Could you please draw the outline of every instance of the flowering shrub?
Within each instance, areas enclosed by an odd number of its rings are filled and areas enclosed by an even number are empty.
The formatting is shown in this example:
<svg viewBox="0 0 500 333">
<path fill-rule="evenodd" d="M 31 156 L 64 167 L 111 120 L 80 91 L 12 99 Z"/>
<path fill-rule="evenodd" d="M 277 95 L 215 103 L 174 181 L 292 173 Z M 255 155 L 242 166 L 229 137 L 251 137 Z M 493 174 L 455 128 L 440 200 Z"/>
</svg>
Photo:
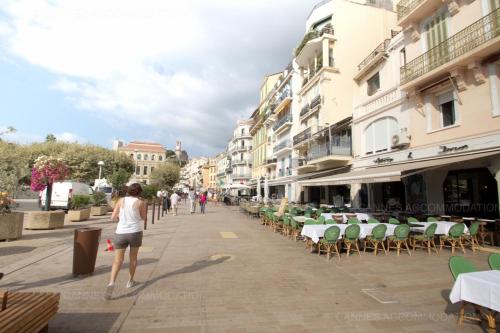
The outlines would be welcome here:
<svg viewBox="0 0 500 333">
<path fill-rule="evenodd" d="M 68 168 L 66 164 L 62 159 L 49 156 L 42 155 L 36 159 L 32 169 L 31 182 L 31 189 L 34 191 L 41 191 L 45 189 L 47 185 L 52 184 L 56 182 L 64 181 L 68 176 L 69 172 Z"/>
<path fill-rule="evenodd" d="M 7 192 L 0 192 L 0 215 L 3 214 L 10 213 L 11 211 L 11 206 L 15 205 L 15 202 L 9 197 Z"/>
</svg>

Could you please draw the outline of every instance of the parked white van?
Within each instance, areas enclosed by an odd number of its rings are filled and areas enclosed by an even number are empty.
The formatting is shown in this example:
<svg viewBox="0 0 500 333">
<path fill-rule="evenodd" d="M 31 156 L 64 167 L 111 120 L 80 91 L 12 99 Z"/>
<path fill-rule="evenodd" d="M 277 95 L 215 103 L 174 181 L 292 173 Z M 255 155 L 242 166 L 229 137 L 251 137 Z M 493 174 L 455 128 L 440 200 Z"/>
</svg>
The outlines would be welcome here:
<svg viewBox="0 0 500 333">
<path fill-rule="evenodd" d="M 59 209 L 68 210 L 70 206 L 71 198 L 74 195 L 90 195 L 94 192 L 88 184 L 76 182 L 67 181 L 63 182 L 54 183 L 52 187 L 52 194 L 50 206 L 50 209 Z M 46 190 L 40 191 L 39 198 L 39 204 L 41 208 L 45 206 L 46 196 Z"/>
</svg>

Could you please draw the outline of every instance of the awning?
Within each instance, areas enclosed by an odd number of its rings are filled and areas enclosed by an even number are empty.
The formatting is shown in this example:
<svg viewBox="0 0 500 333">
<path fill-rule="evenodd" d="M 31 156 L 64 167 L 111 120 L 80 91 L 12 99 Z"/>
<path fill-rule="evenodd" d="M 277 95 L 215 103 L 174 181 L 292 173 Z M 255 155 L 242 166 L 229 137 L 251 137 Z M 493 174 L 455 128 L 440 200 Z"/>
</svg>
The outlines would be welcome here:
<svg viewBox="0 0 500 333">
<path fill-rule="evenodd" d="M 297 177 L 295 176 L 291 176 L 293 177 L 289 177 L 276 180 L 271 180 L 268 182 L 269 186 L 276 186 L 285 185 L 293 183 L 297 180 Z"/>
<path fill-rule="evenodd" d="M 317 186 L 340 185 L 367 183 L 374 183 L 399 181 L 403 178 L 410 175 L 403 172 L 414 170 L 419 170 L 410 174 L 420 173 L 432 169 L 439 168 L 451 164 L 458 163 L 500 154 L 499 150 L 486 152 L 480 153 L 463 154 L 456 156 L 445 156 L 427 160 L 403 163 L 377 167 L 373 167 L 314 179 L 299 181 L 298 184 L 304 186 Z"/>
</svg>

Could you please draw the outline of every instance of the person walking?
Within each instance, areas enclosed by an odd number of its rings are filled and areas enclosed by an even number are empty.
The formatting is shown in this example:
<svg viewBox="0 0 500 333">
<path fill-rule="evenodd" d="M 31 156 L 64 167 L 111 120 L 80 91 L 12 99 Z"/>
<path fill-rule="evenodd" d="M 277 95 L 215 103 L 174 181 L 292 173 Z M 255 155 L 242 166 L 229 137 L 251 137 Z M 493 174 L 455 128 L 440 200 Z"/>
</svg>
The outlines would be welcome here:
<svg viewBox="0 0 500 333">
<path fill-rule="evenodd" d="M 188 195 L 189 200 L 190 204 L 190 213 L 193 214 L 195 213 L 196 205 L 196 194 L 193 188 L 191 188 Z"/>
<path fill-rule="evenodd" d="M 201 192 L 199 199 L 200 201 L 200 209 L 202 214 L 205 214 L 205 210 L 207 199 L 207 194 L 205 192 Z"/>
<path fill-rule="evenodd" d="M 105 300 L 110 300 L 114 289 L 116 279 L 124 260 L 126 248 L 130 245 L 129 256 L 130 260 L 129 267 L 129 279 L 126 285 L 127 288 L 131 288 L 138 284 L 134 281 L 134 277 L 137 265 L 137 257 L 139 249 L 142 244 L 143 232 L 143 227 L 147 214 L 147 208 L 145 202 L 138 198 L 142 193 L 142 188 L 140 184 L 134 183 L 127 188 L 127 196 L 119 200 L 115 206 L 111 217 L 112 221 L 118 221 L 114 240 L 115 256 L 111 271 L 109 283 L 106 289 L 105 296 Z"/>
<path fill-rule="evenodd" d="M 162 214 L 164 213 L 168 213 L 168 212 L 170 209 L 170 202 L 169 198 L 168 191 L 164 190 L 162 194 L 162 207 L 163 211 Z"/>
<path fill-rule="evenodd" d="M 173 212 L 173 216 L 177 216 L 178 205 L 180 200 L 179 195 L 175 192 L 174 191 L 170 198 L 170 202 Z"/>
</svg>

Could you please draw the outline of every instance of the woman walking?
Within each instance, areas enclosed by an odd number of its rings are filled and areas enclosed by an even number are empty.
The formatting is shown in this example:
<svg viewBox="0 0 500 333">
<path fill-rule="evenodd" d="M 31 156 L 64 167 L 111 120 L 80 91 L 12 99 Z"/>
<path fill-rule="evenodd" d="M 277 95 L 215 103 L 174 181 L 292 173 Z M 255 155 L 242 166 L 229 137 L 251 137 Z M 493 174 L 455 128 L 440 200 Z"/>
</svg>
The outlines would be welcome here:
<svg viewBox="0 0 500 333">
<path fill-rule="evenodd" d="M 199 199 L 200 203 L 200 209 L 202 214 L 205 214 L 205 208 L 207 200 L 207 196 L 205 192 L 201 192 Z"/>
<path fill-rule="evenodd" d="M 119 221 L 115 233 L 114 247 L 115 245 L 115 258 L 112 267 L 109 284 L 106 289 L 105 298 L 107 300 L 111 299 L 115 284 L 116 279 L 124 260 L 126 248 L 130 245 L 129 255 L 130 259 L 129 268 L 129 279 L 126 285 L 127 288 L 133 288 L 136 284 L 134 277 L 137 265 L 137 257 L 139 248 L 142 244 L 143 230 L 143 225 L 147 215 L 146 204 L 139 198 L 142 192 L 141 184 L 135 183 L 128 187 L 127 196 L 117 202 L 111 217 L 113 221 Z"/>
</svg>

